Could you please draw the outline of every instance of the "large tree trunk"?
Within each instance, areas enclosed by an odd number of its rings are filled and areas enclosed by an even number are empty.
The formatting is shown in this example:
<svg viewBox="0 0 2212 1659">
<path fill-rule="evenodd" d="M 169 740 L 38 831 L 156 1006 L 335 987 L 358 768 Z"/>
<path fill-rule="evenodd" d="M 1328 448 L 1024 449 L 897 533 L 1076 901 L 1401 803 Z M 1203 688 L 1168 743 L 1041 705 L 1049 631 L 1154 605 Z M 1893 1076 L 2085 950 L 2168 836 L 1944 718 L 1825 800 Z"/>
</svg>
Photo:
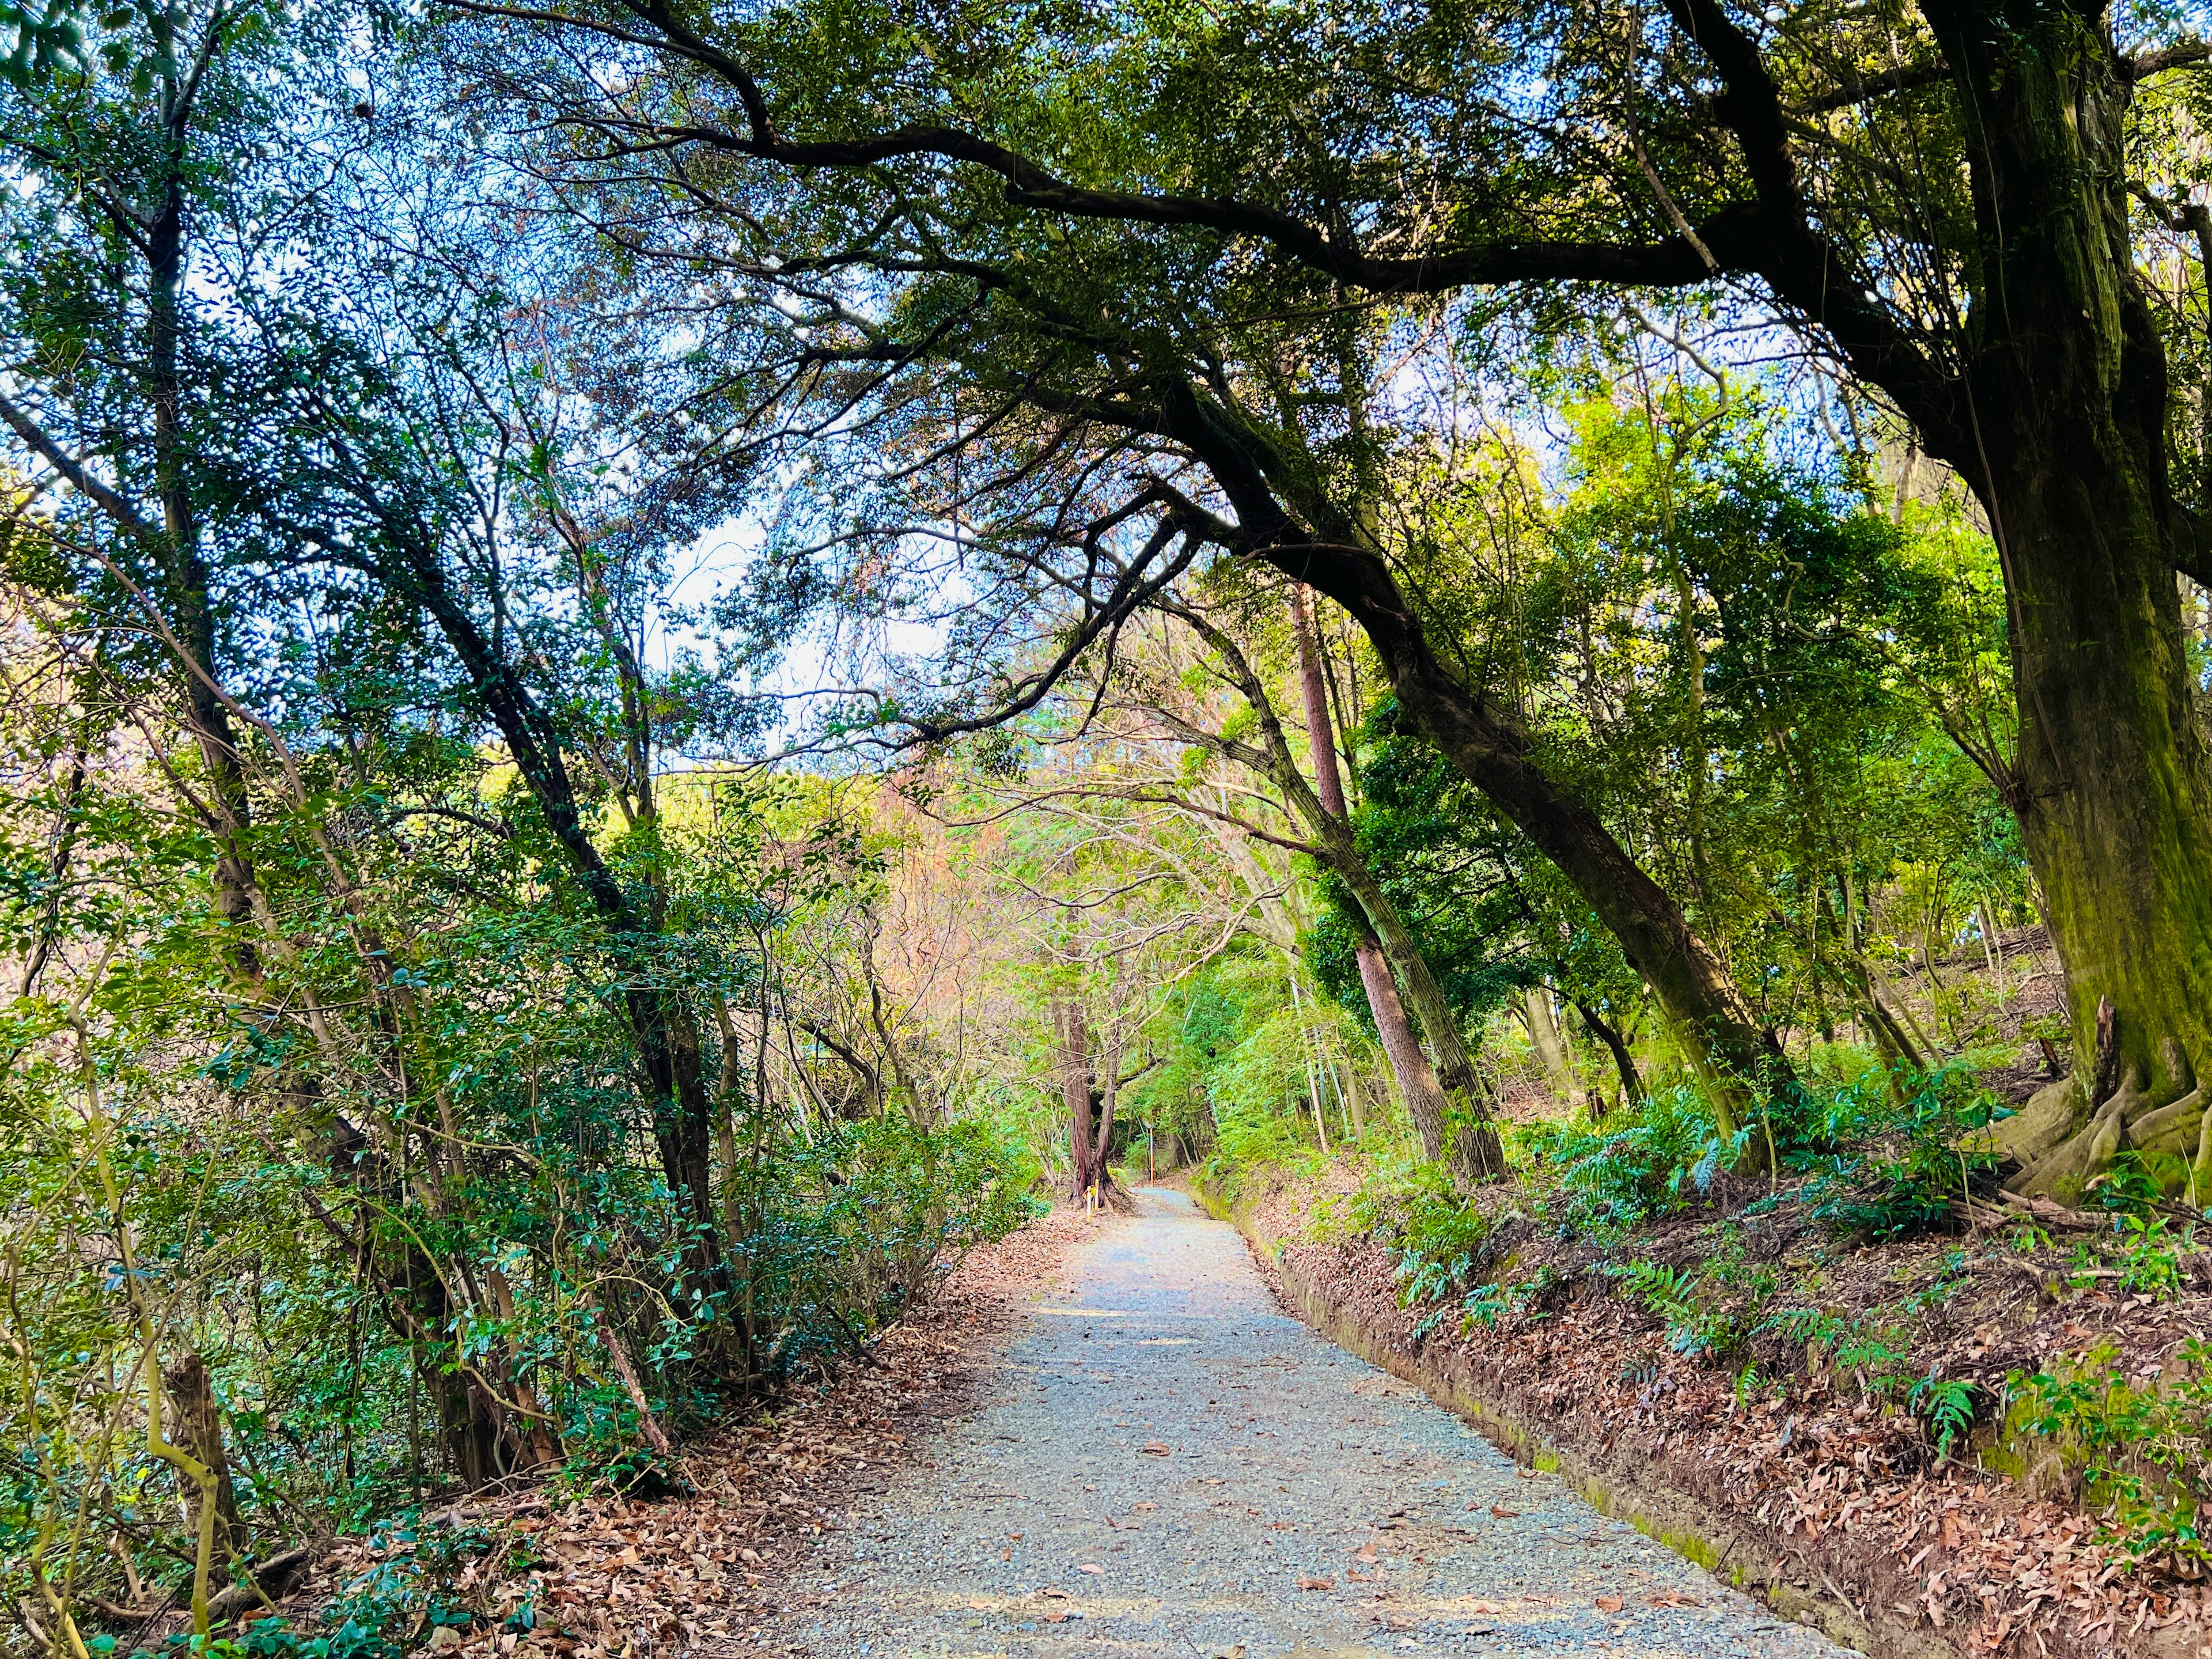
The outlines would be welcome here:
<svg viewBox="0 0 2212 1659">
<path fill-rule="evenodd" d="M 2016 804 L 2026 848 L 2046 896 L 2052 939 L 2063 964 L 2075 1060 L 2074 1072 L 1999 1130 L 1999 1141 L 2027 1166 L 2017 1182 L 2026 1191 L 2070 1197 L 2123 1146 L 2177 1154 L 2203 1176 L 2212 1171 L 2198 1073 L 2212 1063 L 2212 840 L 2204 753 L 2191 715 L 2174 574 L 2165 553 L 2151 485 L 2157 435 L 2079 419 L 2079 398 L 2073 415 L 2034 431 L 2024 410 L 2014 416 L 2002 477 L 2006 544 L 2022 600 L 2014 653 L 2022 701 Z M 2100 1007 L 2110 1006 L 2110 1049 L 2100 1044 Z M 2100 1070 L 2114 1091 L 2100 1098 Z M 2062 471 L 2056 445 L 2072 459 Z"/>
<path fill-rule="evenodd" d="M 1958 7 L 1938 3 L 1928 11 L 1959 83 L 1987 276 L 1974 310 L 1976 349 L 1965 385 L 1971 435 L 1948 459 L 1974 483 L 1988 510 L 2012 595 L 2011 639 L 2021 728 L 2013 799 L 2069 985 L 2075 1071 L 2001 1128 L 1998 1139 L 2027 1164 L 2019 1185 L 2068 1196 L 2123 1146 L 2176 1153 L 2204 1173 L 2208 1149 L 2197 1077 L 2212 1061 L 2212 785 L 2193 713 L 2175 568 L 2206 574 L 2203 546 L 2169 491 L 2166 362 L 2136 270 L 2129 227 L 2122 118 L 2129 94 L 2107 30 L 2068 9 Z M 2110 1051 L 2100 1049 L 2099 1009 L 2110 1004 Z M 2115 1091 L 2099 1099 L 2100 1060 Z"/>
</svg>

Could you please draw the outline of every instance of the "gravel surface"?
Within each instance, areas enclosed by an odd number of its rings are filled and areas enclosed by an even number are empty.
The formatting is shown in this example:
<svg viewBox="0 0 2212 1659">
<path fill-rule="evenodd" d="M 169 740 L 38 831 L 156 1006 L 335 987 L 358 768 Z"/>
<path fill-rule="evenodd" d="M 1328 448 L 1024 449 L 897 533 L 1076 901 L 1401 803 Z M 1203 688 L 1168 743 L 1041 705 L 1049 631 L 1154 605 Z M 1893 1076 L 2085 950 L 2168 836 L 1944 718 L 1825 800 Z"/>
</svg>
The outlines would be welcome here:
<svg viewBox="0 0 2212 1659">
<path fill-rule="evenodd" d="M 1550 1652 L 1645 1656 L 1840 1654 L 1822 1635 L 1793 1626 L 1625 1524 L 1598 1515 L 1551 1474 L 1531 1476 L 1418 1390 L 1346 1354 L 1279 1310 L 1231 1229 L 1205 1218 L 1179 1193 L 1144 1189 L 1139 1217 L 1112 1225 L 1067 1261 L 1060 1283 L 1039 1294 L 975 1413 L 948 1426 L 922 1466 L 907 1468 L 819 1539 L 814 1560 L 781 1587 L 787 1611 L 761 1637 L 794 1653 L 828 1656 L 1129 1654 L 1249 1659 L 1284 1653 Z"/>
</svg>

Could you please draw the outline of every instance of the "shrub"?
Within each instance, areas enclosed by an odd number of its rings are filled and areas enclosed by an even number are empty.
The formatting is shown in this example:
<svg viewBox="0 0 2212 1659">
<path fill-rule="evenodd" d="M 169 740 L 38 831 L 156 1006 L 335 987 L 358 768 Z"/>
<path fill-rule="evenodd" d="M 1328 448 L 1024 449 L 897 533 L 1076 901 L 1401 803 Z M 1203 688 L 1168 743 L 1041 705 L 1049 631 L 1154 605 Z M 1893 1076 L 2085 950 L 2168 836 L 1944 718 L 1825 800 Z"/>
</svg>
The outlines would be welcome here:
<svg viewBox="0 0 2212 1659">
<path fill-rule="evenodd" d="M 1686 1188 L 1702 1192 L 1723 1163 L 1731 1160 L 1741 1146 L 1723 1145 L 1715 1134 L 1713 1115 L 1700 1093 L 1686 1085 L 1659 1092 L 1596 1129 L 1575 1122 L 1543 1121 L 1528 1127 L 1516 1136 L 1519 1156 L 1540 1179 L 1548 1176 L 1565 1200 L 1565 1224 L 1577 1231 L 1626 1228 L 1680 1205 Z"/>
<path fill-rule="evenodd" d="M 1035 1212 L 1033 1157 L 980 1121 L 922 1130 L 896 1115 L 836 1126 L 811 1144 L 751 1166 L 741 1177 L 741 1194 L 732 1212 L 745 1219 L 746 1321 L 770 1369 L 781 1370 L 812 1355 L 853 1348 L 923 1292 L 939 1256 L 1001 1237 Z"/>
<path fill-rule="evenodd" d="M 1816 1173 L 1806 1193 L 1815 1217 L 1837 1231 L 1887 1241 L 1946 1229 L 1954 1224 L 1954 1206 L 1968 1194 L 1994 1188 L 1997 1155 L 1966 1144 L 1970 1132 L 2005 1114 L 1999 1103 L 1965 1067 L 1953 1066 L 1916 1078 L 1901 1105 L 1875 1101 L 1864 1081 L 1834 1091 L 1809 1115 L 1829 1145 L 1849 1139 L 1869 1143 L 1863 1152 L 1820 1155 L 1807 1160 Z"/>
<path fill-rule="evenodd" d="M 2200 1562 L 2212 1558 L 2197 1522 L 2212 1492 L 2212 1350 L 2191 1337 L 2174 1360 L 2145 1386 L 2132 1385 L 2114 1369 L 2118 1350 L 2108 1344 L 2091 1352 L 2070 1377 L 2012 1373 L 2008 1386 L 2021 1403 L 2023 1425 L 2033 1433 L 2058 1439 L 2063 1450 L 2079 1458 L 2090 1498 L 2104 1504 L 2106 1523 L 2098 1539 L 2131 1563 L 2159 1556 Z"/>
<path fill-rule="evenodd" d="M 1316 1172 L 1324 1162 L 1316 1147 L 1305 1139 L 1302 1121 L 1288 1113 L 1259 1109 L 1232 1111 L 1218 1106 L 1216 1139 L 1212 1149 L 1200 1165 L 1199 1178 L 1203 1185 L 1233 1202 L 1253 1176 L 1267 1170 L 1295 1174 Z"/>
</svg>

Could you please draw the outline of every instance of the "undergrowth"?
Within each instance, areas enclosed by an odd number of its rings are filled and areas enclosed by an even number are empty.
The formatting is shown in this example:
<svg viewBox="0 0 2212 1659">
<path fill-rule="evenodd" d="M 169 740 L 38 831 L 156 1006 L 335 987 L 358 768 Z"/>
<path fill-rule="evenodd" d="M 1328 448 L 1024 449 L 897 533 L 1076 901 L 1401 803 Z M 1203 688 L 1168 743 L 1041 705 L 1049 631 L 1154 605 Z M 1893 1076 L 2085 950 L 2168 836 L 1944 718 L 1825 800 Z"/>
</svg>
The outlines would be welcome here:
<svg viewBox="0 0 2212 1659">
<path fill-rule="evenodd" d="M 2192 1336 L 2172 1360 L 2131 1380 L 2124 1374 L 2118 1350 L 2107 1342 L 2089 1352 L 2067 1375 L 2013 1373 L 2008 1381 L 2024 1428 L 2055 1440 L 2080 1466 L 2086 1496 L 2103 1514 L 2100 1541 L 2133 1562 L 2161 1557 L 2197 1563 L 2212 1559 L 2199 1520 L 2212 1495 L 2212 1350 Z"/>
</svg>

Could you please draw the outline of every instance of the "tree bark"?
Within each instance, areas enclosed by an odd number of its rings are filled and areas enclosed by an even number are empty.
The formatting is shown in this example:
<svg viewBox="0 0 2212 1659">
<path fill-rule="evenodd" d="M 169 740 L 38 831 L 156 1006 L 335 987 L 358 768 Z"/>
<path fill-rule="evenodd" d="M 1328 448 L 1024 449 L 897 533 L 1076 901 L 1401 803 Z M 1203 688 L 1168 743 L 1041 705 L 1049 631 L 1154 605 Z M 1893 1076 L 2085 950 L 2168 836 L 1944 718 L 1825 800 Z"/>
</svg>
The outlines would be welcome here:
<svg viewBox="0 0 2212 1659">
<path fill-rule="evenodd" d="M 1066 997 L 1056 1004 L 1055 1030 L 1059 1039 L 1059 1067 L 1065 1109 L 1068 1114 L 1073 1193 L 1079 1200 L 1091 1184 L 1093 1104 L 1088 1034 L 1084 1007 L 1079 1000 Z"/>
<path fill-rule="evenodd" d="M 2203 579 L 2212 568 L 2202 529 L 2172 497 L 2167 471 L 2167 372 L 2130 236 L 2122 118 L 2130 93 L 2109 40 L 2110 21 L 2014 3 L 1987 8 L 1943 3 L 1927 10 L 1957 81 L 1988 289 L 1976 303 L 1977 346 L 1962 388 L 1971 431 L 1947 453 L 1987 507 L 2013 600 L 2010 635 L 2021 730 L 2011 797 L 2064 970 L 2075 1058 L 2074 1079 L 2045 1091 L 1999 1136 L 2025 1164 L 2022 1188 L 2069 1197 L 2152 1115 L 2197 1096 L 2197 1077 L 2212 1061 L 2212 780 L 2193 709 L 2176 566 Z M 2111 1003 L 2123 1103 L 2099 1105 L 2081 1086 L 2096 1060 L 2098 1007 Z M 2207 1170 L 2197 1106 L 2158 1126 L 2160 1146 Z"/>
<path fill-rule="evenodd" d="M 1564 1103 L 1571 1105 L 1579 1090 L 1547 987 L 1531 986 L 1523 990 L 1520 1002 L 1533 1047 L 1553 1095 Z"/>
<path fill-rule="evenodd" d="M 653 930 L 634 905 L 587 831 L 556 726 L 511 662 L 493 645 L 449 582 L 433 530 L 386 501 L 378 477 L 351 454 L 347 430 L 335 421 L 326 435 L 348 468 L 342 478 L 377 523 L 364 568 L 392 593 L 430 617 L 470 677 L 470 690 L 496 730 L 586 897 L 611 933 L 615 951 L 633 957 L 645 953 Z M 702 1295 L 719 1291 L 726 1279 L 715 1219 L 713 1147 L 717 1114 L 696 1014 L 681 994 L 661 985 L 654 974 L 640 971 L 622 993 L 621 1004 L 644 1073 L 654 1139 L 684 1231 L 687 1275 Z"/>
<path fill-rule="evenodd" d="M 1118 1200 L 1121 1196 L 1109 1158 L 1121 1081 L 1118 1076 L 1119 1054 L 1109 1050 L 1101 1057 L 1105 1060 L 1098 1073 L 1097 1124 L 1089 1164 L 1092 1182 L 1102 1206 Z"/>
<path fill-rule="evenodd" d="M 162 1375 L 176 1419 L 173 1440 L 213 1474 L 215 1483 L 212 1496 L 216 1511 L 211 1559 L 218 1568 L 245 1549 L 248 1537 L 240 1516 L 210 1373 L 201 1355 L 190 1352 Z M 207 1501 L 196 1482 L 185 1481 L 186 1487 L 198 1501 Z"/>
<path fill-rule="evenodd" d="M 1393 1076 L 1425 1161 L 1436 1164 L 1445 1158 L 1450 1102 L 1418 1041 L 1382 952 L 1370 930 L 1358 945 L 1357 955 L 1364 991 Z"/>
</svg>

